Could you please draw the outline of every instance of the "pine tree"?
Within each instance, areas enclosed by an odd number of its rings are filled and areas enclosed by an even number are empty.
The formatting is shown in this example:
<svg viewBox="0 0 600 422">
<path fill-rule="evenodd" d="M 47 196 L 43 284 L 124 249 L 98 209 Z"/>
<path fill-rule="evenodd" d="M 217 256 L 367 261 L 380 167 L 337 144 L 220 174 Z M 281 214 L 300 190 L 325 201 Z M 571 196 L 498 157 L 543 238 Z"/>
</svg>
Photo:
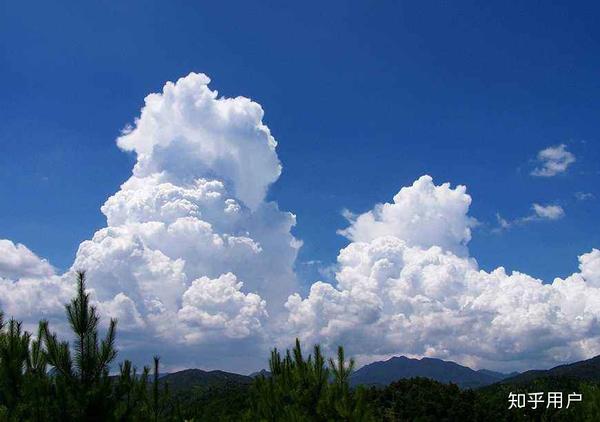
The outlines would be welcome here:
<svg viewBox="0 0 600 422">
<path fill-rule="evenodd" d="M 353 358 L 346 363 L 345 355 L 343 347 L 339 345 L 336 362 L 330 357 L 329 364 L 333 377 L 333 381 L 330 387 L 329 407 L 335 408 L 338 420 L 349 421 L 361 421 L 369 419 L 369 413 L 365 405 L 364 392 L 361 387 L 351 392 L 350 383 L 350 378 L 355 366 L 355 362 Z"/>
<path fill-rule="evenodd" d="M 103 420 L 109 414 L 113 404 L 111 397 L 111 386 L 108 374 L 110 365 L 115 358 L 117 353 L 115 348 L 116 320 L 111 318 L 106 337 L 99 342 L 98 335 L 99 318 L 95 307 L 90 305 L 90 299 L 85 287 L 85 272 L 77 272 L 77 294 L 70 304 L 66 305 L 67 316 L 71 327 L 75 335 L 74 348 L 74 359 L 68 342 L 58 340 L 56 334 L 50 333 L 47 322 L 43 323 L 44 342 L 46 350 L 47 363 L 54 369 L 56 387 L 59 394 L 64 394 L 62 405 L 62 412 L 65 417 L 69 415 L 73 418 L 79 420 Z"/>
</svg>

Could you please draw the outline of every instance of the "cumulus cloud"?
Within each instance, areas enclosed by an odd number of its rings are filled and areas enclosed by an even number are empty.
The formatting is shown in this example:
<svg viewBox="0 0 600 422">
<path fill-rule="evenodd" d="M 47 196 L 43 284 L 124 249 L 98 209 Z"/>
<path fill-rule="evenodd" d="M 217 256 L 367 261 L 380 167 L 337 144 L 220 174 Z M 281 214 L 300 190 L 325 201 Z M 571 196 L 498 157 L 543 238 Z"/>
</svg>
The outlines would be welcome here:
<svg viewBox="0 0 600 422">
<path fill-rule="evenodd" d="M 214 333 L 232 338 L 244 338 L 262 327 L 267 316 L 265 301 L 259 295 L 251 293 L 245 294 L 241 292 L 243 282 L 238 282 L 236 276 L 231 273 L 220 275 L 217 279 L 210 279 L 206 277 L 202 277 L 192 282 L 191 286 L 184 292 L 182 307 L 178 312 L 178 318 L 184 323 L 192 327 L 200 328 L 186 336 L 187 341 L 195 342 L 197 336 L 204 336 Z"/>
<path fill-rule="evenodd" d="M 25 320 L 27 329 L 32 329 L 41 317 L 59 323 L 63 316 L 64 304 L 69 300 L 73 293 L 72 284 L 66 281 L 62 277 L 55 274 L 55 270 L 46 260 L 39 257 L 24 245 L 15 243 L 5 239 L 0 239 L 0 309 L 4 312 L 6 317 L 14 316 Z"/>
<path fill-rule="evenodd" d="M 350 223 L 349 227 L 338 232 L 354 242 L 367 242 L 384 235 L 392 235 L 405 240 L 408 245 L 426 247 L 437 245 L 458 252 L 464 252 L 466 244 L 471 240 L 471 228 L 477 223 L 474 218 L 467 216 L 467 212 L 471 202 L 471 197 L 467 195 L 465 186 L 458 186 L 453 190 L 448 182 L 436 187 L 430 176 L 426 175 L 416 180 L 412 186 L 402 188 L 393 198 L 393 203 L 377 204 L 374 209 L 363 214 L 356 216 L 350 213 L 344 214 Z"/>
<path fill-rule="evenodd" d="M 560 144 L 560 145 L 548 147 L 538 152 L 537 159 L 538 166 L 532 170 L 531 175 L 538 177 L 551 177 L 564 172 L 568 169 L 568 167 L 576 161 L 575 155 L 568 151 L 565 144 Z"/>
<path fill-rule="evenodd" d="M 413 210 L 397 220 L 386 218 L 390 228 L 358 237 L 339 253 L 336 285 L 320 282 L 313 284 L 307 297 L 294 294 L 287 301 L 289 330 L 312 342 L 321 342 L 331 348 L 343 343 L 364 362 L 378 357 L 401 354 L 433 356 L 458 360 L 467 364 L 504 369 L 524 368 L 572 360 L 600 353 L 600 285 L 600 252 L 596 250 L 580 257 L 580 271 L 564 280 L 557 279 L 551 284 L 519 272 L 508 273 L 502 266 L 491 272 L 482 271 L 474 258 L 457 254 L 464 246 L 467 236 L 454 236 L 455 227 L 469 227 L 468 204 L 464 187 L 451 188 L 446 184 L 435 187 L 429 177 L 423 177 L 395 197 L 394 205 L 403 210 Z M 452 216 L 452 223 L 437 225 L 437 237 L 444 240 L 440 245 L 419 242 L 418 232 L 422 229 L 425 239 L 430 239 L 430 220 L 421 216 L 422 203 L 434 204 L 435 215 Z M 364 231 L 364 221 L 371 223 L 374 215 L 381 215 L 381 205 L 355 219 L 344 233 L 358 233 Z M 545 218 L 556 218 L 558 212 L 545 210 Z M 410 231 L 405 230 L 406 221 L 413 222 Z M 444 200 L 440 200 L 440 192 L 444 192 Z"/>
</svg>

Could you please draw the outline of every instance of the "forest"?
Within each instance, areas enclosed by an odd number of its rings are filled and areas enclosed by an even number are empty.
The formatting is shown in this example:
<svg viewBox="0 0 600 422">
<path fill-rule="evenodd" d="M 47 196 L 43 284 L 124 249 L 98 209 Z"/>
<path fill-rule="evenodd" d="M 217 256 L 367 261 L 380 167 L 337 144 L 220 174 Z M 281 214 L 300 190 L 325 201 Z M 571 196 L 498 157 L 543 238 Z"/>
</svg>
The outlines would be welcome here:
<svg viewBox="0 0 600 422">
<path fill-rule="evenodd" d="M 583 421 L 599 420 L 600 412 L 600 385 L 594 382 L 560 377 L 548 377 L 517 384 L 501 383 L 477 389 L 461 389 L 455 384 L 445 384 L 424 378 L 401 379 L 385 387 L 350 386 L 350 377 L 355 368 L 354 360 L 346 356 L 343 347 L 338 348 L 336 356 L 327 359 L 317 344 L 307 354 L 297 339 L 294 348 L 283 352 L 273 348 L 269 361 L 269 372 L 256 375 L 250 384 L 233 380 L 203 385 L 171 385 L 160 378 L 160 358 L 156 356 L 152 364 L 139 370 L 128 359 L 117 365 L 116 331 L 118 322 L 112 319 L 103 338 L 99 332 L 99 317 L 86 290 L 84 272 L 77 273 L 77 294 L 65 308 L 72 332 L 71 342 L 58 338 L 46 321 L 42 320 L 35 335 L 24 330 L 21 323 L 13 319 L 0 321 L 0 420 L 5 421 L 455 421 L 526 421 L 530 420 Z M 532 392 L 582 393 L 583 400 L 572 407 L 509 408 L 509 393 Z"/>
</svg>

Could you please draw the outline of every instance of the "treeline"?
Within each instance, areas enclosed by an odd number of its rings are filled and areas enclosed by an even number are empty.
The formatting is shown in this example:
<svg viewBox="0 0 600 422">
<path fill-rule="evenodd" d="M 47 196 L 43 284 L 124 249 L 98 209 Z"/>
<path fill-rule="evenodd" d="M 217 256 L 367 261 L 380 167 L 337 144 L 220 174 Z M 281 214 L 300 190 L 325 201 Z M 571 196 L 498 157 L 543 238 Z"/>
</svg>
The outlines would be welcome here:
<svg viewBox="0 0 600 422">
<path fill-rule="evenodd" d="M 129 360 L 120 364 L 118 374 L 110 376 L 109 371 L 117 356 L 115 345 L 116 321 L 111 320 L 106 334 L 101 339 L 98 332 L 99 318 L 86 293 L 84 273 L 77 273 L 77 295 L 66 307 L 66 314 L 74 336 L 73 344 L 60 340 L 45 321 L 40 322 L 35 338 L 23 329 L 21 323 L 12 319 L 5 323 L 0 315 L 0 421 L 367 421 L 453 421 L 598 420 L 600 413 L 600 388 L 596 385 L 558 379 L 538 380 L 526 386 L 497 385 L 474 391 L 425 379 L 401 380 L 383 388 L 351 388 L 349 381 L 355 362 L 345 357 L 343 348 L 339 348 L 336 358 L 326 359 L 318 345 L 306 356 L 297 340 L 295 347 L 282 354 L 276 349 L 272 351 L 269 362 L 270 374 L 256 377 L 250 385 L 227 382 L 206 387 L 197 387 L 183 391 L 170 391 L 168 383 L 160 381 L 159 358 L 155 357 L 152 367 L 144 367 L 139 373 Z M 576 391 L 583 394 L 583 401 L 571 409 L 548 408 L 509 410 L 507 399 L 509 392 L 562 391 L 566 394 Z"/>
</svg>

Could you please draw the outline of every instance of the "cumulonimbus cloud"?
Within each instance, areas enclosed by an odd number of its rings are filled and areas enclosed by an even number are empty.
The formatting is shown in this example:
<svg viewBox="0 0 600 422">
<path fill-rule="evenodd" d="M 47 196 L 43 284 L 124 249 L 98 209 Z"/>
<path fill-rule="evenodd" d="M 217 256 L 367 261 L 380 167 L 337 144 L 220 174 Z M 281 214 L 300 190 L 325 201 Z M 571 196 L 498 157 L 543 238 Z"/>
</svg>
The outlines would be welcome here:
<svg viewBox="0 0 600 422">
<path fill-rule="evenodd" d="M 268 348 L 275 344 L 286 346 L 297 336 L 308 342 L 323 342 L 328 348 L 343 344 L 364 361 L 383 355 L 410 354 L 452 358 L 469 364 L 508 368 L 568 360 L 600 353 L 598 318 L 600 314 L 600 250 L 581 255 L 579 272 L 549 284 L 518 272 L 509 274 L 501 267 L 491 272 L 481 270 L 467 248 L 476 221 L 469 213 L 471 199 L 464 186 L 436 185 L 428 175 L 401 189 L 391 203 L 378 205 L 367 213 L 350 217 L 350 226 L 340 232 L 350 240 L 337 259 L 336 285 L 316 281 L 303 298 L 293 270 L 300 243 L 291 233 L 296 217 L 264 199 L 269 186 L 281 173 L 274 136 L 262 121 L 263 109 L 248 98 L 223 98 L 208 87 L 208 76 L 193 73 L 147 97 L 138 119 L 117 140 L 118 147 L 137 156 L 131 177 L 100 207 L 108 223 L 80 245 L 73 267 L 62 275 L 24 246 L 0 240 L 0 305 L 6 313 L 32 323 L 44 316 L 58 323 L 72 294 L 73 270 L 86 269 L 94 302 L 103 316 L 119 318 L 121 354 L 143 364 L 160 352 L 169 368 L 196 366 L 250 371 L 264 365 Z"/>
</svg>

